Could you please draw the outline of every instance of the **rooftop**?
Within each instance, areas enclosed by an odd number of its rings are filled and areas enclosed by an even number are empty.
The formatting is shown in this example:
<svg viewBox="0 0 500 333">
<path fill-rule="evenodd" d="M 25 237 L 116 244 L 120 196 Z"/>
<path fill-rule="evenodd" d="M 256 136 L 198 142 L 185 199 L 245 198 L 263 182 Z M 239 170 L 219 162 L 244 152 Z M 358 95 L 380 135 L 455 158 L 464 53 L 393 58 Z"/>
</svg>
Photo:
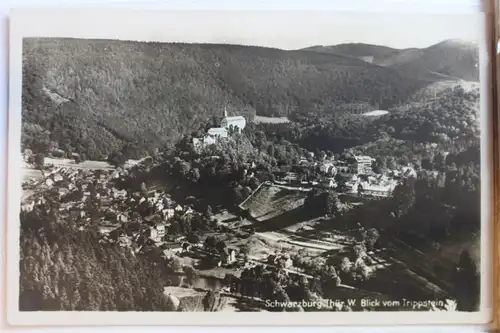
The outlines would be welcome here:
<svg viewBox="0 0 500 333">
<path fill-rule="evenodd" d="M 244 116 L 228 116 L 223 119 L 232 120 L 246 120 Z"/>
<path fill-rule="evenodd" d="M 374 160 L 372 157 L 368 156 L 354 156 L 354 158 L 356 161 L 357 162 L 370 162 Z"/>
<path fill-rule="evenodd" d="M 207 135 L 227 135 L 227 129 L 225 128 L 219 127 L 215 127 L 217 128 L 210 128 L 207 133 L 209 134 Z"/>
</svg>

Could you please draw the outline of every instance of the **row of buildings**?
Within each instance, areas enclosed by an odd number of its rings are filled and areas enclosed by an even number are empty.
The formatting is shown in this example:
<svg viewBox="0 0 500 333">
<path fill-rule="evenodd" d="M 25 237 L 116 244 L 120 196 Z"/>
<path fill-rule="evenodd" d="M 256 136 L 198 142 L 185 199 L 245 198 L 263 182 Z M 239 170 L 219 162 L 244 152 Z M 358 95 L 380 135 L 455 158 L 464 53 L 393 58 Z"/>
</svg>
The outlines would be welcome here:
<svg viewBox="0 0 500 333">
<path fill-rule="evenodd" d="M 417 177 L 415 169 L 410 166 L 404 166 L 396 170 L 385 170 L 381 175 L 374 172 L 372 166 L 375 159 L 369 156 L 354 156 L 349 158 L 337 160 L 330 158 L 320 162 L 311 162 L 303 158 L 300 162 L 296 171 L 293 167 L 290 171 L 276 173 L 276 183 L 282 185 L 286 185 L 305 187 L 320 187 L 329 189 L 336 188 L 342 188 L 347 194 L 354 195 L 360 195 L 376 197 L 389 197 L 402 178 Z M 304 170 L 316 171 L 316 176 L 311 179 L 304 175 Z"/>
</svg>

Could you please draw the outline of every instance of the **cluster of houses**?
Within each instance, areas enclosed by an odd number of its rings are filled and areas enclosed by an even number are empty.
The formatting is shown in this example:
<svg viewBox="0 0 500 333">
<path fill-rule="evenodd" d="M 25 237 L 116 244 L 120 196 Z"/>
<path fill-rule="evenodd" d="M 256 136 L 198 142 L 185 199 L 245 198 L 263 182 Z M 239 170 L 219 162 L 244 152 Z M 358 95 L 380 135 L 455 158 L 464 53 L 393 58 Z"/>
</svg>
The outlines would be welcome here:
<svg viewBox="0 0 500 333">
<path fill-rule="evenodd" d="M 21 211 L 31 212 L 35 207 L 50 210 L 50 203 L 58 203 L 59 214 L 75 218 L 78 223 L 76 227 L 85 228 L 88 224 L 98 225 L 101 233 L 103 242 L 115 242 L 123 246 L 132 247 L 137 245 L 138 240 L 145 237 L 154 243 L 159 243 L 164 241 L 171 219 L 176 215 L 194 214 L 192 207 L 178 205 L 167 195 L 159 190 L 147 194 L 140 192 L 130 192 L 115 187 L 115 180 L 123 180 L 130 172 L 126 169 L 98 170 L 82 169 L 67 167 L 49 167 L 43 171 L 42 178 L 35 181 L 31 179 L 27 181 L 33 190 L 32 194 L 24 199 L 21 205 Z M 134 222 L 141 221 L 139 225 Z"/>
<path fill-rule="evenodd" d="M 236 262 L 237 249 L 228 247 L 214 252 L 207 252 L 203 247 L 203 243 L 193 244 L 185 242 L 185 237 L 172 234 L 168 235 L 173 217 L 181 217 L 197 213 L 188 205 L 182 205 L 178 204 L 162 191 L 137 191 L 133 192 L 116 188 L 114 180 L 122 180 L 133 172 L 133 169 L 125 169 L 95 170 L 66 167 L 49 167 L 43 173 L 43 178 L 36 181 L 28 180 L 34 189 L 33 194 L 23 200 L 21 207 L 22 211 L 32 211 L 36 208 L 50 210 L 51 201 L 57 203 L 60 215 L 74 218 L 76 229 L 82 230 L 91 225 L 97 225 L 101 236 L 99 242 L 104 243 L 115 244 L 128 249 L 135 255 L 151 251 L 158 253 L 162 257 L 167 257 L 193 251 L 208 257 L 214 262 L 214 266 L 228 266 Z M 140 163 L 133 168 L 141 167 Z"/>
<path fill-rule="evenodd" d="M 412 166 L 404 166 L 397 170 L 388 170 L 381 174 L 375 173 L 372 168 L 375 159 L 369 156 L 353 156 L 343 160 L 336 160 L 332 157 L 326 158 L 321 162 L 317 161 L 312 162 L 303 157 L 299 163 L 299 167 L 302 171 L 307 169 L 316 171 L 319 176 L 314 179 L 307 179 L 304 173 L 293 169 L 286 171 L 277 172 L 275 183 L 282 185 L 287 185 L 304 187 L 343 188 L 346 194 L 376 197 L 389 197 L 402 178 L 409 178 L 418 176 L 415 170 Z"/>
<path fill-rule="evenodd" d="M 347 189 L 347 193 L 354 195 L 378 197 L 386 197 L 390 196 L 399 182 L 398 180 L 388 177 L 384 175 L 380 174 L 373 176 L 359 176 L 355 174 L 349 179 L 344 183 Z"/>
<path fill-rule="evenodd" d="M 267 257 L 267 263 L 270 265 L 287 269 L 290 269 L 293 265 L 293 261 L 290 256 L 290 255 L 285 253 L 282 253 L 278 254 L 272 254 Z"/>
<path fill-rule="evenodd" d="M 224 117 L 221 122 L 220 127 L 215 127 L 208 129 L 206 135 L 200 138 L 193 138 L 193 145 L 195 149 L 199 149 L 210 145 L 216 143 L 219 139 L 228 137 L 231 128 L 237 131 L 242 131 L 246 125 L 246 121 L 245 117 L 241 116 L 228 116 L 226 108 L 224 111 Z"/>
</svg>

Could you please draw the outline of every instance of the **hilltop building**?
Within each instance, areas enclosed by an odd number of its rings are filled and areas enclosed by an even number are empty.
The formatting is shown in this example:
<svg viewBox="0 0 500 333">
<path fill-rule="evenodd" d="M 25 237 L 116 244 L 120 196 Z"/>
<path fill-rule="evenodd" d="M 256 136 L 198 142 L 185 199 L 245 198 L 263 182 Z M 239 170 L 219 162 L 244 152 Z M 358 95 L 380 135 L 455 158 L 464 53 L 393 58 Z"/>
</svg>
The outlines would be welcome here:
<svg viewBox="0 0 500 333">
<path fill-rule="evenodd" d="M 225 109 L 224 112 L 224 117 L 221 123 L 221 127 L 228 129 L 232 126 L 235 130 L 242 131 L 246 126 L 246 119 L 242 116 L 228 116 L 227 113 L 227 109 Z"/>
<path fill-rule="evenodd" d="M 246 119 L 242 116 L 231 116 L 231 117 L 227 115 L 227 111 L 225 108 L 224 113 L 224 117 L 222 121 L 220 127 L 213 127 L 208 130 L 206 135 L 200 138 L 193 138 L 193 144 L 195 148 L 200 148 L 208 146 L 217 142 L 221 138 L 228 138 L 228 131 L 231 127 L 238 132 L 242 130 L 246 127 Z"/>
</svg>

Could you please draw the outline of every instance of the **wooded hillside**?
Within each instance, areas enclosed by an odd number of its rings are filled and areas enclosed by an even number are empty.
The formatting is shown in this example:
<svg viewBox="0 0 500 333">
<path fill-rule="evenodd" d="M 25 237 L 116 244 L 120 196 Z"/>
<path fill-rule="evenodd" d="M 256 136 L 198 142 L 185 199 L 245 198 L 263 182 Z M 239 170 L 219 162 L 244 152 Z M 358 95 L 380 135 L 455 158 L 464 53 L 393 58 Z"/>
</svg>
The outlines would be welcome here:
<svg viewBox="0 0 500 333">
<path fill-rule="evenodd" d="M 333 112 L 345 103 L 366 103 L 376 108 L 386 108 L 403 101 L 415 91 L 425 86 L 428 82 L 410 77 L 395 70 L 375 65 L 350 57 L 306 51 L 286 51 L 268 48 L 228 45 L 200 44 L 169 44 L 103 40 L 49 39 L 24 39 L 23 72 L 23 94 L 24 146 L 36 143 L 35 151 L 55 142 L 62 149 L 86 154 L 87 158 L 98 159 L 126 146 L 137 154 L 165 144 L 185 133 L 198 129 L 214 116 L 220 116 L 226 105 L 230 114 L 278 116 L 306 112 Z"/>
<path fill-rule="evenodd" d="M 357 43 L 352 43 L 329 46 L 313 46 L 304 50 L 347 56 L 367 61 L 382 66 L 393 68 L 415 77 L 440 80 L 441 79 L 460 79 L 470 81 L 479 81 L 479 67 L 475 65 L 479 64 L 479 52 L 478 45 L 468 42 L 457 40 L 446 40 L 428 47 L 420 49 L 416 48 L 404 49 L 397 49 L 376 45 Z"/>
</svg>

